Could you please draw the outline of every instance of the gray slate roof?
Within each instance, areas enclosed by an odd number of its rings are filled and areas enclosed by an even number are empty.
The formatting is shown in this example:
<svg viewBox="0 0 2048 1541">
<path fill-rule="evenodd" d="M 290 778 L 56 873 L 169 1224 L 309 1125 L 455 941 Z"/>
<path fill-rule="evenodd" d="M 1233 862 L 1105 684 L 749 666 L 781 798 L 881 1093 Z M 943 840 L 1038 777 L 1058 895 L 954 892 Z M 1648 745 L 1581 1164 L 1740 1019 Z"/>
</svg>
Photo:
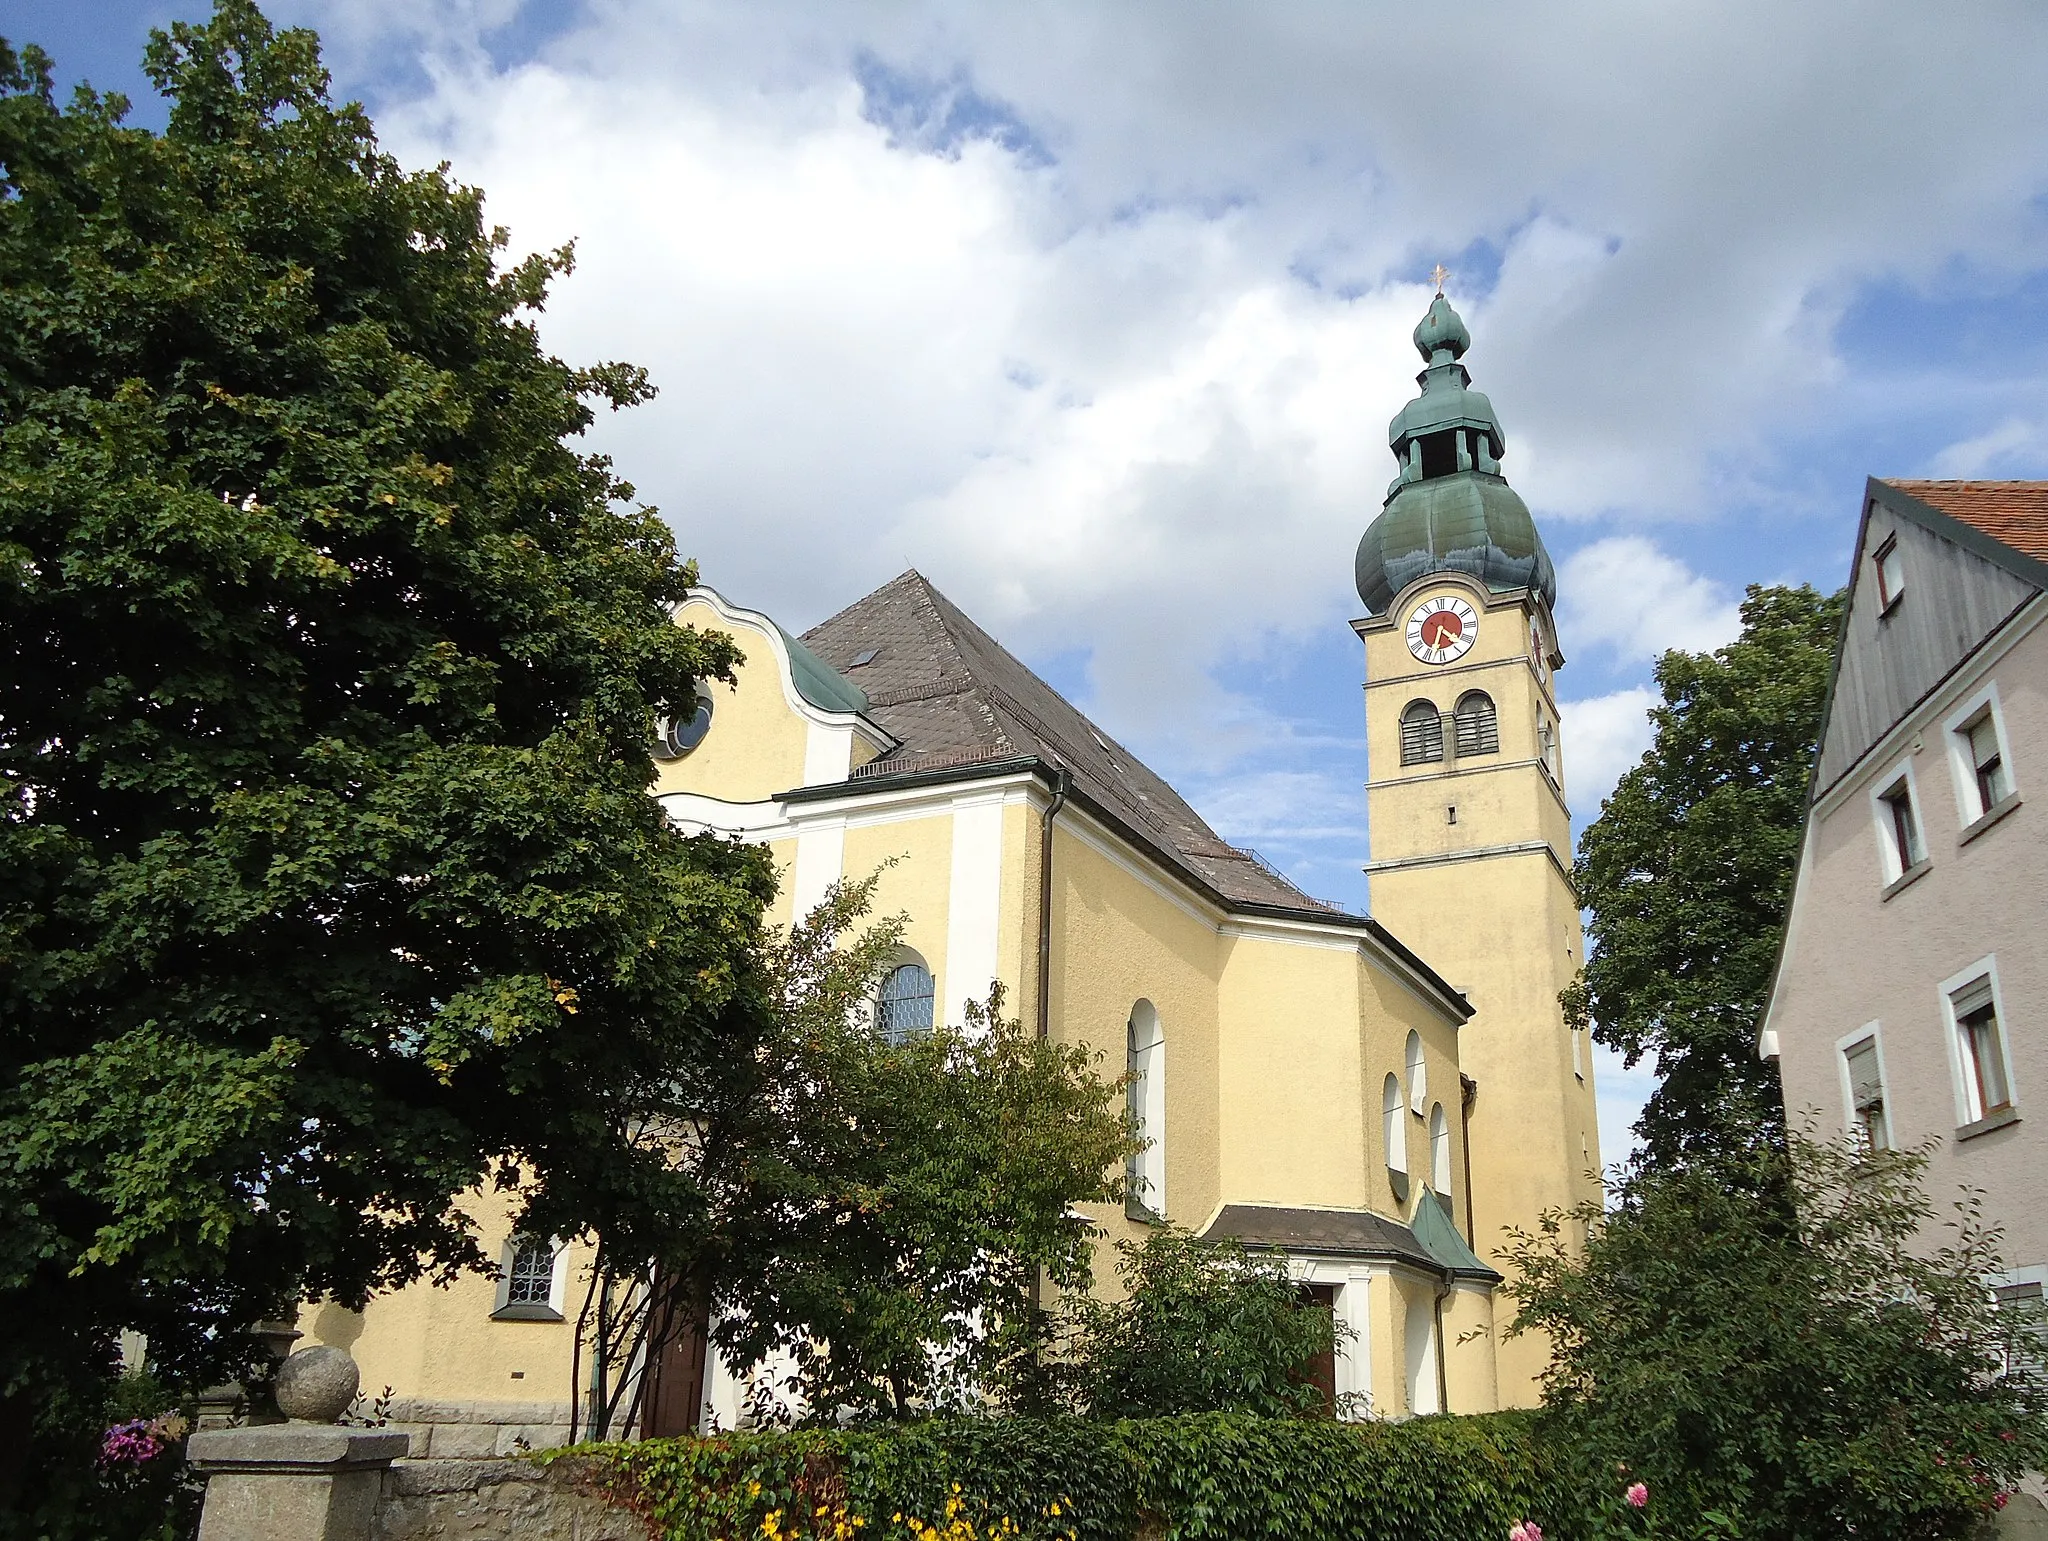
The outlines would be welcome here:
<svg viewBox="0 0 2048 1541">
<path fill-rule="evenodd" d="M 867 716 L 901 742 L 889 755 L 862 768 L 864 779 L 1025 757 L 1068 768 L 1077 791 L 1134 834 L 1158 856 L 1231 904 L 1280 909 L 1363 926 L 1367 923 L 1304 893 L 1250 852 L 1226 844 L 1167 783 L 1099 729 L 912 569 L 805 633 L 802 642 L 867 693 Z M 859 666 L 853 661 L 872 649 L 874 658 Z"/>
<path fill-rule="evenodd" d="M 1206 1241 L 1233 1239 L 1252 1249 L 1395 1260 L 1428 1270 L 1495 1282 L 1502 1276 L 1478 1260 L 1448 1223 L 1437 1229 L 1439 1238 L 1446 1232 L 1456 1246 L 1441 1246 L 1439 1256 L 1408 1226 L 1371 1212 L 1252 1204 L 1226 1204 L 1197 1238 Z M 1422 1203 L 1434 1208 L 1438 1200 L 1426 1194 Z"/>
</svg>

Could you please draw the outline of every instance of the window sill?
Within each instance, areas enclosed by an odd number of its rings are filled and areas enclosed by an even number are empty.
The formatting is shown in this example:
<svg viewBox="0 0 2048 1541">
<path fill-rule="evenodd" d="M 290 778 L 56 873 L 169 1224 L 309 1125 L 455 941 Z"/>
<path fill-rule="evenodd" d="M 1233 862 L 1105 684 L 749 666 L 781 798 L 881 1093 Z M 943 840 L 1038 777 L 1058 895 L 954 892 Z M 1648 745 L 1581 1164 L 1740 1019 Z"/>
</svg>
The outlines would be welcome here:
<svg viewBox="0 0 2048 1541">
<path fill-rule="evenodd" d="M 2016 1107 L 2008 1105 L 1979 1119 L 1958 1127 L 1955 1136 L 1958 1143 L 1984 1135 L 2018 1122 L 2020 1116 Z"/>
<path fill-rule="evenodd" d="M 1125 1213 L 1127 1219 L 1154 1226 L 1163 1226 L 1167 1224 L 1166 1218 L 1155 1211 L 1140 1199 L 1127 1195 L 1125 1203 Z"/>
<path fill-rule="evenodd" d="M 1889 601 L 1883 604 L 1879 612 L 1879 620 L 1888 620 L 1897 612 L 1905 595 L 1905 590 L 1901 589 L 1890 597 Z"/>
<path fill-rule="evenodd" d="M 507 1304 L 493 1311 L 491 1319 L 495 1321 L 561 1322 L 565 1319 L 563 1313 L 550 1306 L 535 1304 Z"/>
<path fill-rule="evenodd" d="M 1881 902 L 1887 902 L 1900 892 L 1912 885 L 1931 868 L 1931 859 L 1923 857 L 1882 889 L 1880 896 Z"/>
<path fill-rule="evenodd" d="M 1408 1174 L 1389 1167 L 1387 1173 L 1391 1190 L 1397 1202 L 1404 1205 L 1408 1202 L 1410 1187 Z"/>
<path fill-rule="evenodd" d="M 2005 818 L 2020 805 L 2021 800 L 2017 792 L 2009 794 L 1963 828 L 1959 838 L 1959 847 L 1967 845 Z"/>
</svg>

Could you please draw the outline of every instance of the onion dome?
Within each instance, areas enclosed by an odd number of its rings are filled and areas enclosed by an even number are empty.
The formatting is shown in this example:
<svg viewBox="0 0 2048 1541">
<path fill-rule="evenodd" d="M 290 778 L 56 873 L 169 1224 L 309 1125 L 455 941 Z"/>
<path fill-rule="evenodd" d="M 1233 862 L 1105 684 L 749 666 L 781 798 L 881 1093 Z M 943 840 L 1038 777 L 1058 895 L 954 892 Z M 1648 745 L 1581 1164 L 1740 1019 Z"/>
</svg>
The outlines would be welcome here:
<svg viewBox="0 0 2048 1541">
<path fill-rule="evenodd" d="M 1461 319 L 1439 291 L 1413 336 L 1427 367 L 1416 377 L 1422 391 L 1389 424 L 1389 443 L 1400 468 L 1381 513 L 1364 534 L 1357 552 L 1355 574 L 1359 596 L 1372 614 L 1384 614 L 1405 586 L 1434 572 L 1461 572 L 1480 579 L 1494 592 L 1531 588 L 1548 609 L 1555 604 L 1555 571 L 1526 506 L 1500 473 L 1505 437 L 1488 397 L 1470 389 L 1470 375 L 1459 360 L 1470 346 L 1470 335 Z"/>
</svg>

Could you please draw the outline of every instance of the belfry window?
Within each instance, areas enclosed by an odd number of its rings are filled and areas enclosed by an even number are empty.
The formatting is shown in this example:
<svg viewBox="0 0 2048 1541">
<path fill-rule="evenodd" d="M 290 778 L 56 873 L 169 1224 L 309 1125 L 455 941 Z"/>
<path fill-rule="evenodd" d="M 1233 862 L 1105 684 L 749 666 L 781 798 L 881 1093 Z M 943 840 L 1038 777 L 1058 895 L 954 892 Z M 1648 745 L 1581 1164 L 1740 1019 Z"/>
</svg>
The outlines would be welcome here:
<svg viewBox="0 0 2048 1541">
<path fill-rule="evenodd" d="M 1418 699 L 1409 703 L 1403 710 L 1400 721 L 1401 761 L 1403 765 L 1440 762 L 1444 757 L 1444 738 L 1442 716 L 1435 704 L 1427 700 Z"/>
<path fill-rule="evenodd" d="M 1460 758 L 1497 753 L 1499 749 L 1497 712 L 1493 701 L 1484 691 L 1474 690 L 1468 692 L 1459 699 L 1454 712 L 1456 753 Z"/>
<path fill-rule="evenodd" d="M 934 1024 L 934 979 L 921 961 L 909 961 L 898 965 L 885 978 L 875 1000 L 874 1019 L 876 1032 L 891 1044 L 902 1044 L 914 1038 L 930 1034 Z"/>
</svg>

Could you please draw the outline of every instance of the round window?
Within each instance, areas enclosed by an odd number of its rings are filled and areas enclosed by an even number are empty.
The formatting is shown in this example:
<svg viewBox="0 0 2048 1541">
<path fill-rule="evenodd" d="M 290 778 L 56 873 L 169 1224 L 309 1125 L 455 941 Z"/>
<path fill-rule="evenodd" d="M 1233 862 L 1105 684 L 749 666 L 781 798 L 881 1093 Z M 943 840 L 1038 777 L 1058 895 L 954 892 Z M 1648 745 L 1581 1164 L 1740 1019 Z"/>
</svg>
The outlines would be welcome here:
<svg viewBox="0 0 2048 1541">
<path fill-rule="evenodd" d="M 685 757 L 702 743 L 710 728 L 713 712 L 712 697 L 701 692 L 697 698 L 695 713 L 688 718 L 664 716 L 657 720 L 655 754 L 658 759 L 675 760 Z"/>
</svg>

